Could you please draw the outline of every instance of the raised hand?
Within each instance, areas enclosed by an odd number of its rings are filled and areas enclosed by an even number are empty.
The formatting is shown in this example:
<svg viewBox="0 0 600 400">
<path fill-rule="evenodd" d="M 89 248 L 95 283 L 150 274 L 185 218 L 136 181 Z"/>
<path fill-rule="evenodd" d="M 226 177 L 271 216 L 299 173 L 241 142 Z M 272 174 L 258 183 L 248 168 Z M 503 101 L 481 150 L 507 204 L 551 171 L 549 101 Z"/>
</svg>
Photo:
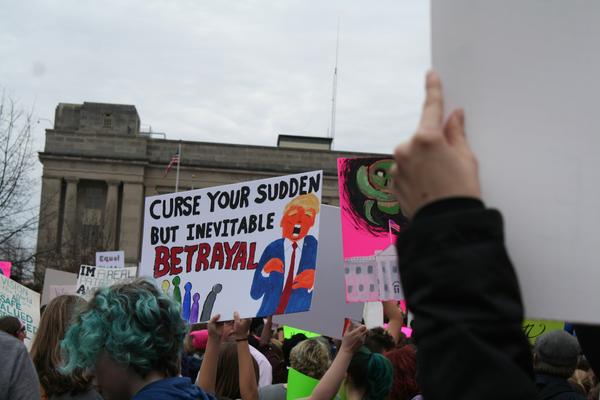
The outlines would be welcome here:
<svg viewBox="0 0 600 400">
<path fill-rule="evenodd" d="M 429 72 L 426 81 L 426 98 L 418 128 L 410 141 L 398 145 L 395 150 L 396 165 L 392 168 L 394 187 L 398 199 L 408 217 L 412 217 L 420 208 L 434 201 L 452 197 L 463 197 L 480 198 L 480 190 L 477 161 L 468 144 L 465 134 L 464 113 L 462 109 L 455 110 L 444 124 L 444 113 L 443 96 L 441 80 L 435 72 Z"/>
</svg>

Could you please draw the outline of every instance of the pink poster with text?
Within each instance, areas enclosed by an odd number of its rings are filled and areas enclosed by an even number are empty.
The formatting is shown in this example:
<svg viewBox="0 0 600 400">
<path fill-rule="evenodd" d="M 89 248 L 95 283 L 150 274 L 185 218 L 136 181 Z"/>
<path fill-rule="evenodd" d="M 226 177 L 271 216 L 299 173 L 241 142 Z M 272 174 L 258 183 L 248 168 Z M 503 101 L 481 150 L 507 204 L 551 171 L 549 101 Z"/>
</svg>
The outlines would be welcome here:
<svg viewBox="0 0 600 400">
<path fill-rule="evenodd" d="M 338 158 L 338 171 L 342 225 L 345 281 L 346 285 L 346 298 L 348 302 L 363 302 L 387 300 L 400 300 L 404 297 L 401 290 L 394 236 L 408 223 L 392 191 L 390 169 L 394 161 L 390 158 Z"/>
<path fill-rule="evenodd" d="M 10 262 L 4 261 L 0 261 L 0 270 L 4 276 L 10 278 L 12 263 Z"/>
</svg>

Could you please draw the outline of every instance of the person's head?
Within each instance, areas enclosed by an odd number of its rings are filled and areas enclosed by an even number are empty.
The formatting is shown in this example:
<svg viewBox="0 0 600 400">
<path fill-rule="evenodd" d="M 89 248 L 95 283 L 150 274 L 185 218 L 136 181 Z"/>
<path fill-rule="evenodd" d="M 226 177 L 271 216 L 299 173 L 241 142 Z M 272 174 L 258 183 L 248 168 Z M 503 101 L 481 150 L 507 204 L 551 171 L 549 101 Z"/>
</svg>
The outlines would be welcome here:
<svg viewBox="0 0 600 400">
<path fill-rule="evenodd" d="M 363 346 L 354 354 L 347 371 L 347 379 L 348 389 L 362 393 L 362 398 L 368 400 L 380 400 L 387 399 L 391 389 L 393 380 L 393 368 L 391 362 L 386 357 L 381 354 L 372 352 Z"/>
<path fill-rule="evenodd" d="M 327 347 L 321 340 L 315 339 L 309 339 L 301 342 L 292 349 L 290 355 L 290 361 L 291 367 L 300 372 L 316 379 L 320 380 L 330 366 L 331 362 L 329 349 Z"/>
<path fill-rule="evenodd" d="M 366 347 L 373 352 L 379 353 L 383 353 L 391 350 L 395 347 L 395 343 L 393 338 L 387 331 L 380 327 L 376 327 L 369 330 L 366 337 L 365 342 Z"/>
<path fill-rule="evenodd" d="M 534 346 L 533 353 L 533 358 L 534 372 L 568 379 L 572 375 L 575 370 L 580 352 L 580 348 L 577 339 L 566 332 L 561 330 L 558 330 L 545 333 L 538 337 Z"/>
<path fill-rule="evenodd" d="M 184 343 L 184 349 L 186 353 L 203 352 L 205 351 L 208 340 L 208 330 L 204 329 L 190 332 Z"/>
<path fill-rule="evenodd" d="M 241 398 L 239 382 L 239 370 L 238 363 L 237 344 L 234 342 L 225 342 L 221 344 L 217 367 L 216 384 L 215 391 L 218 398 L 224 397 L 232 399 L 237 399 Z M 257 362 L 252 358 L 257 384 L 259 379 L 259 371 Z"/>
<path fill-rule="evenodd" d="M 279 225 L 282 227 L 283 237 L 287 238 L 293 241 L 298 241 L 307 236 L 310 229 L 314 224 L 316 217 L 320 210 L 320 202 L 317 196 L 312 193 L 298 196 L 293 199 L 285 206 L 283 216 Z"/>
<path fill-rule="evenodd" d="M 95 368 L 96 376 L 99 385 L 107 397 L 118 399 L 132 397 L 132 385 L 146 379 L 151 375 L 156 378 L 173 377 L 179 375 L 182 344 L 187 332 L 186 326 L 180 315 L 180 307 L 170 299 L 150 281 L 138 278 L 132 282 L 117 284 L 107 288 L 99 289 L 68 330 L 61 345 L 65 352 L 66 362 L 61 372 L 69 374 L 78 369 Z"/>
<path fill-rule="evenodd" d="M 250 328 L 250 334 L 259 337 L 261 337 L 264 326 L 265 326 L 263 318 L 259 318 L 257 317 L 252 319 L 252 322 Z"/>
<path fill-rule="evenodd" d="M 86 302 L 81 297 L 72 295 L 63 295 L 55 298 L 48 304 L 44 313 L 41 317 L 36 336 L 30 353 L 38 374 L 40 383 L 48 396 L 59 395 L 70 392 L 74 394 L 87 391 L 91 384 L 91 377 L 81 369 L 77 369 L 68 375 L 61 374 L 58 370 L 62 361 L 60 347 L 60 343 L 76 314 L 85 306 Z"/>
<path fill-rule="evenodd" d="M 594 383 L 590 375 L 587 371 L 576 369 L 570 379 L 569 379 L 572 384 L 580 385 L 584 390 L 586 394 L 591 390 L 594 385 Z"/>
<path fill-rule="evenodd" d="M 26 333 L 26 329 L 25 327 L 18 318 L 11 316 L 5 316 L 0 319 L 0 330 L 5 332 L 13 336 L 23 342 L 27 337 Z"/>
<path fill-rule="evenodd" d="M 303 333 L 299 333 L 294 335 L 290 338 L 284 340 L 282 347 L 285 362 L 288 367 L 290 366 L 290 354 L 293 348 L 298 344 L 303 341 L 307 339 L 306 335 L 302 334 Z"/>
<path fill-rule="evenodd" d="M 393 367 L 393 381 L 390 398 L 400 400 L 409 400 L 416 396 L 419 392 L 416 377 L 416 349 L 412 346 L 404 346 L 404 347 L 394 349 L 384 354 L 391 362 Z"/>
</svg>

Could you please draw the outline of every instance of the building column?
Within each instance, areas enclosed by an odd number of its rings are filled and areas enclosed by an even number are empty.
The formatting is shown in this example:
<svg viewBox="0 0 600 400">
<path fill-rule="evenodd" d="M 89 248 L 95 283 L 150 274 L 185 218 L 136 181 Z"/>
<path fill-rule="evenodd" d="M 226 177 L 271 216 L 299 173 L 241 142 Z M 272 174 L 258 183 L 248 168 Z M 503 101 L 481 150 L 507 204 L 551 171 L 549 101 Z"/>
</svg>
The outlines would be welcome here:
<svg viewBox="0 0 600 400">
<path fill-rule="evenodd" d="M 78 178 L 74 177 L 65 177 L 66 187 L 64 203 L 63 225 L 61 249 L 64 251 L 74 246 L 77 236 L 76 227 L 77 217 L 77 200 Z"/>
<path fill-rule="evenodd" d="M 142 183 L 136 183 L 124 182 L 123 187 L 121 215 L 121 227 L 119 249 L 125 252 L 125 262 L 138 264 L 140 260 L 143 210 L 144 208 L 144 187 Z"/>
<path fill-rule="evenodd" d="M 105 239 L 111 250 L 120 250 L 115 246 L 118 246 L 117 239 L 117 230 L 118 200 L 118 194 L 120 181 L 112 180 L 108 180 L 107 183 L 108 187 L 105 208 Z"/>
<path fill-rule="evenodd" d="M 60 178 L 50 177 L 42 177 L 42 184 L 38 232 L 37 247 L 36 269 L 34 277 L 37 283 L 43 282 L 44 273 L 45 269 L 48 265 L 48 261 L 52 259 L 56 254 L 59 244 L 59 226 L 61 195 L 62 183 Z"/>
</svg>

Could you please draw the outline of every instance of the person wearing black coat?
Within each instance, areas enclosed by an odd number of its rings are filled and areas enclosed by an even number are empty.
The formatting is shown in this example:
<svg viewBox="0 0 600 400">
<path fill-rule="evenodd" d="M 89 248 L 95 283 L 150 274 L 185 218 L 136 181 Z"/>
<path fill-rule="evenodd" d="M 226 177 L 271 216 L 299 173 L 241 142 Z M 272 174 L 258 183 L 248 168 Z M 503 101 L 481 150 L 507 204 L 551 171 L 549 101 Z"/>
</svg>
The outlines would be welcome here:
<svg viewBox="0 0 600 400">
<path fill-rule="evenodd" d="M 397 247 L 401 279 L 408 308 L 413 312 L 415 321 L 414 338 L 417 345 L 417 377 L 424 399 L 473 399 L 536 399 L 537 391 L 533 378 L 531 350 L 522 329 L 523 307 L 517 278 L 505 248 L 502 217 L 498 211 L 488 209 L 481 200 L 477 164 L 464 135 L 464 114 L 461 109 L 453 112 L 445 124 L 441 83 L 435 72 L 427 76 L 427 93 L 419 128 L 410 142 L 399 145 L 395 152 L 396 164 L 393 173 L 395 191 L 403 210 L 412 221 L 398 236 Z"/>
</svg>

